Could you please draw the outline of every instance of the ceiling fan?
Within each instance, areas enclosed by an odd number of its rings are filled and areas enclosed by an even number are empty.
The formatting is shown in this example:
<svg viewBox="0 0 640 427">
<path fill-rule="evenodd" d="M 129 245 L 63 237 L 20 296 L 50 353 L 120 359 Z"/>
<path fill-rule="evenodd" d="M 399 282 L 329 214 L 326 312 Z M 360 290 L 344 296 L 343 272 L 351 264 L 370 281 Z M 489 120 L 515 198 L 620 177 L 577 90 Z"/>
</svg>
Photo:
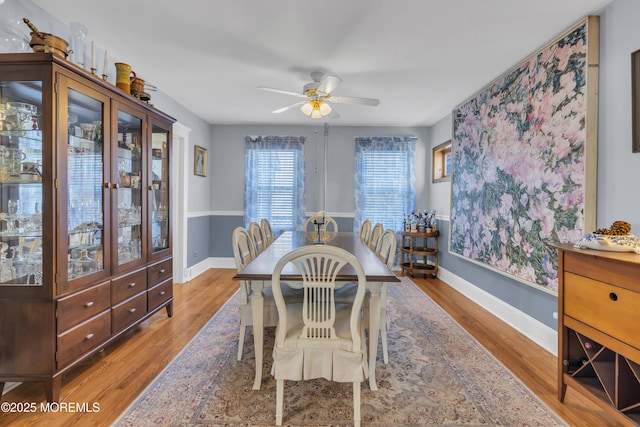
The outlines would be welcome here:
<svg viewBox="0 0 640 427">
<path fill-rule="evenodd" d="M 375 106 L 379 105 L 379 99 L 345 96 L 336 96 L 331 94 L 343 80 L 338 77 L 327 75 L 319 71 L 315 71 L 310 74 L 313 81 L 303 86 L 303 93 L 292 92 L 284 90 L 260 86 L 258 89 L 304 98 L 304 100 L 278 109 L 272 112 L 278 114 L 300 106 L 303 113 L 315 119 L 321 118 L 331 114 L 332 109 L 329 103 L 357 104 L 362 105 Z M 338 115 L 334 111 L 333 118 Z"/>
</svg>

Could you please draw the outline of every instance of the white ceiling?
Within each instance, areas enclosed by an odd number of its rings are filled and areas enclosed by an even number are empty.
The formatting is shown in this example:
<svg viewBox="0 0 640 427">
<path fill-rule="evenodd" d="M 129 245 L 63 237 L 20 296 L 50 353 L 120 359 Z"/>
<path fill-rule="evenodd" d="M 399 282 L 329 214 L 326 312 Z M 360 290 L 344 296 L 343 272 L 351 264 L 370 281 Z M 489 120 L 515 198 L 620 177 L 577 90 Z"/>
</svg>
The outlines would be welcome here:
<svg viewBox="0 0 640 427">
<path fill-rule="evenodd" d="M 297 97 L 257 90 L 258 85 L 298 92 L 311 80 L 310 73 L 317 70 L 341 77 L 343 81 L 333 95 L 379 98 L 378 107 L 340 104 L 332 105 L 341 117 L 329 122 L 333 125 L 428 126 L 443 118 L 457 105 L 534 51 L 539 49 L 585 16 L 598 13 L 612 0 L 327 0 L 321 1 L 279 0 L 32 0 L 63 23 L 80 22 L 88 27 L 88 39 L 94 40 L 97 46 L 108 49 L 110 57 L 130 64 L 139 76 L 212 124 L 312 124 L 314 120 L 302 114 L 298 108 L 279 114 L 270 112 L 301 100 Z"/>
</svg>

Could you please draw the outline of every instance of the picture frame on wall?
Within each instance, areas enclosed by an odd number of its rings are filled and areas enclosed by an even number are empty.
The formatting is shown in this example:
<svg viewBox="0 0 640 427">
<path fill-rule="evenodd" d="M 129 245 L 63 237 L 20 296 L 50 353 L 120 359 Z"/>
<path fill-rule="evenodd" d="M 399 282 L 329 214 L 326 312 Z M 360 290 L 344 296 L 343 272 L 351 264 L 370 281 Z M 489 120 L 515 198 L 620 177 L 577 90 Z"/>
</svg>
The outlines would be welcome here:
<svg viewBox="0 0 640 427">
<path fill-rule="evenodd" d="M 632 152 L 636 153 L 640 153 L 640 49 L 631 54 L 631 73 L 632 81 L 631 83 L 632 89 Z"/>
<path fill-rule="evenodd" d="M 208 154 L 208 150 L 203 147 L 196 145 L 194 149 L 194 175 L 199 176 L 206 177 L 207 173 Z"/>
<path fill-rule="evenodd" d="M 589 16 L 532 55 L 526 58 L 453 110 L 451 201 L 450 253 L 548 293 L 558 294 L 558 256 L 548 242 L 576 242 L 587 232 L 595 228 L 597 162 L 597 107 L 599 51 L 599 20 L 597 16 Z"/>
</svg>

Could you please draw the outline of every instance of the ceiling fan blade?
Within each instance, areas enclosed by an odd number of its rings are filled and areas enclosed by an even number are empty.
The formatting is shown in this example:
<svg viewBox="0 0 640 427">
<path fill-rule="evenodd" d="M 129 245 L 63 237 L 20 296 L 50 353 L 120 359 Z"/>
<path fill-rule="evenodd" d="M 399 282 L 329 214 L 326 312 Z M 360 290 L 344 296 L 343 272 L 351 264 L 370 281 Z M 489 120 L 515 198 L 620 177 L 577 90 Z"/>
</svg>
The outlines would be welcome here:
<svg viewBox="0 0 640 427">
<path fill-rule="evenodd" d="M 316 90 L 317 93 L 322 96 L 325 96 L 333 92 L 342 81 L 339 77 L 334 76 L 326 75 L 322 80 Z"/>
<path fill-rule="evenodd" d="M 279 89 L 271 88 L 267 87 L 259 86 L 258 89 L 272 92 L 284 94 L 298 97 L 307 98 L 307 96 L 303 94 L 298 93 Z"/>
<path fill-rule="evenodd" d="M 308 101 L 302 101 L 295 103 L 281 108 L 273 111 L 271 112 L 276 114 L 281 113 L 302 105 L 306 103 Z"/>
<path fill-rule="evenodd" d="M 375 106 L 379 105 L 380 101 L 378 99 L 368 98 L 355 97 L 343 96 L 331 96 L 327 98 L 327 100 L 334 103 L 355 104 L 364 105 Z"/>
</svg>

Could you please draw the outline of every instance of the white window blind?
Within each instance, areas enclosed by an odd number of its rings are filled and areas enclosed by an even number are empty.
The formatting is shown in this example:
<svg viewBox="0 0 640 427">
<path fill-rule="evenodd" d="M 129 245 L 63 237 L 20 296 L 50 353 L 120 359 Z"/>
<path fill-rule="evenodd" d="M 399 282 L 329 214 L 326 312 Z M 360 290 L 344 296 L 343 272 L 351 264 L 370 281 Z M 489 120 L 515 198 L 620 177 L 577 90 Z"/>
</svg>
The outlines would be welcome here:
<svg viewBox="0 0 640 427">
<path fill-rule="evenodd" d="M 354 190 L 356 211 L 354 223 L 354 229 L 359 229 L 360 224 L 367 218 L 374 224 L 378 222 L 382 223 L 385 228 L 389 228 L 399 231 L 402 227 L 402 218 L 414 208 L 416 204 L 414 166 L 414 137 L 407 141 L 406 138 L 356 138 L 356 173 Z"/>
<path fill-rule="evenodd" d="M 285 230 L 295 230 L 299 224 L 301 211 L 304 219 L 304 153 L 302 143 L 296 137 L 258 137 L 259 140 L 247 140 L 246 147 L 245 205 L 245 226 L 254 221 L 259 222 L 263 218 L 268 219 L 274 232 L 278 233 Z"/>
</svg>

